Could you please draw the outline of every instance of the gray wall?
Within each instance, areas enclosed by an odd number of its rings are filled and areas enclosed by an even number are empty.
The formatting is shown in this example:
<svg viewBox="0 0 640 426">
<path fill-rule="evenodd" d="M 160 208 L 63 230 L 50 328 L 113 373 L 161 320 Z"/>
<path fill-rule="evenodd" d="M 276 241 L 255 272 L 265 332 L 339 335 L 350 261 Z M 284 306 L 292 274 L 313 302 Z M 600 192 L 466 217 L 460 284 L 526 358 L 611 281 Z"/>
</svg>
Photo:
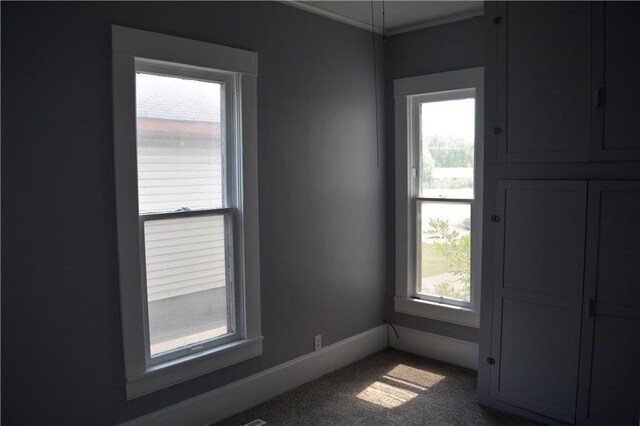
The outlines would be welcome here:
<svg viewBox="0 0 640 426">
<path fill-rule="evenodd" d="M 322 333 L 325 346 L 381 324 L 385 314 L 386 262 L 385 169 L 376 165 L 375 111 L 370 33 L 277 3 L 150 3 L 2 3 L 2 422 L 6 424 L 114 424 L 199 394 L 312 351 L 312 336 Z M 111 100 L 110 24 L 117 24 L 257 51 L 259 55 L 258 111 L 262 309 L 264 348 L 263 356 L 128 402 L 125 397 L 118 289 Z"/>
<path fill-rule="evenodd" d="M 394 126 L 393 83 L 394 79 L 480 66 L 484 65 L 484 32 L 481 16 L 471 19 L 415 31 L 386 38 L 384 43 L 385 55 L 385 82 L 386 138 L 389 142 L 386 147 L 387 164 L 387 232 L 387 261 L 390 266 L 387 272 L 387 316 L 394 324 L 474 342 L 478 342 L 478 329 L 448 323 L 404 314 L 394 313 L 393 300 L 395 289 L 395 196 L 394 145 Z"/>
</svg>

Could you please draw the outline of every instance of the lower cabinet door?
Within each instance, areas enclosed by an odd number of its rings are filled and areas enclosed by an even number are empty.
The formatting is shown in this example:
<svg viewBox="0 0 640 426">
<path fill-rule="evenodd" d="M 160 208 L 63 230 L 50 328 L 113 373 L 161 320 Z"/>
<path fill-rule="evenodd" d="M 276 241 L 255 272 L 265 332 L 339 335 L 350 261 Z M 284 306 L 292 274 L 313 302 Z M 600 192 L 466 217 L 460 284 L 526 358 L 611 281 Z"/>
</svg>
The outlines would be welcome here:
<svg viewBox="0 0 640 426">
<path fill-rule="evenodd" d="M 589 196 L 583 325 L 578 406 L 578 424 L 593 425 L 631 425 L 636 426 L 640 424 L 640 182 L 590 182 Z"/>
<path fill-rule="evenodd" d="M 494 303 L 491 359 L 487 360 L 492 365 L 490 394 L 493 398 L 552 418 L 571 423 L 575 421 L 578 372 L 585 244 L 587 181 L 498 181 L 497 218 L 492 226 L 496 226 L 496 280 L 494 284 Z"/>
</svg>

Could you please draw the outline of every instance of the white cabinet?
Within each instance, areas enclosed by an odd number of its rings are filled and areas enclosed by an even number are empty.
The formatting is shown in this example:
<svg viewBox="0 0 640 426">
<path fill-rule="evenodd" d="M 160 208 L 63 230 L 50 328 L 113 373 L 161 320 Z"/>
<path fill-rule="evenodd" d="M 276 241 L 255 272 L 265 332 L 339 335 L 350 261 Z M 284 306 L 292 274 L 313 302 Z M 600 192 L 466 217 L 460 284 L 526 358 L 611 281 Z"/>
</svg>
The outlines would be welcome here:
<svg viewBox="0 0 640 426">
<path fill-rule="evenodd" d="M 640 160 L 640 53 L 640 26 L 637 21 L 640 17 L 640 2 L 606 2 L 594 5 L 593 30 L 594 37 L 593 68 L 594 108 L 593 123 L 593 135 L 591 147 L 591 159 L 596 160 L 623 161 Z"/>
<path fill-rule="evenodd" d="M 510 162 L 541 162 L 584 161 L 588 160 L 588 148 L 590 133 L 590 88 L 591 4 L 586 2 L 505 2 L 499 4 L 500 23 L 495 25 L 498 39 L 497 65 L 498 103 L 498 121 L 490 126 L 496 127 L 499 160 Z"/>
<path fill-rule="evenodd" d="M 484 217 L 496 220 L 483 223 L 482 308 L 480 334 L 479 399 L 482 404 L 546 422 L 592 425 L 640 425 L 640 101 L 640 2 L 485 2 L 487 27 L 486 100 L 487 155 L 484 165 Z"/>
<path fill-rule="evenodd" d="M 640 161 L 640 73 L 640 24 L 640 2 L 555 2 L 506 2 L 498 4 L 497 11 L 500 20 L 494 27 L 496 38 L 496 79 L 498 103 L 496 122 L 489 128 L 495 128 L 498 150 L 498 162 L 515 162 Z"/>
<path fill-rule="evenodd" d="M 640 418 L 640 182 L 590 182 L 584 300 L 579 397 L 578 424 L 637 425 Z"/>
<path fill-rule="evenodd" d="M 487 361 L 490 365 L 490 396 L 496 400 L 548 418 L 581 425 L 637 425 L 640 419 L 640 181 L 500 180 L 497 184 L 495 215 L 491 226 L 495 236 L 491 347 Z"/>
<path fill-rule="evenodd" d="M 491 374 L 491 396 L 499 400 L 567 422 L 573 421 L 578 370 L 581 305 L 583 282 L 587 188 L 586 182 L 560 181 L 499 181 L 497 196 L 497 209 L 498 221 L 494 219 L 496 264 L 496 279 L 494 288 L 492 357 L 495 361 Z"/>
</svg>

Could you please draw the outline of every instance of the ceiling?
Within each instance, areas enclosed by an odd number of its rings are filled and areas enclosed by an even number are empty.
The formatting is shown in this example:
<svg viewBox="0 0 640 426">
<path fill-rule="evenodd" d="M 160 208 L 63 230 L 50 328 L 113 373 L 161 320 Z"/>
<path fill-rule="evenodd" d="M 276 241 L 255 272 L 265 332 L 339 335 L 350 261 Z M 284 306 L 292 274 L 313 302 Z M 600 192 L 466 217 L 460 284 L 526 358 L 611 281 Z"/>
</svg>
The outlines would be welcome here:
<svg viewBox="0 0 640 426">
<path fill-rule="evenodd" d="M 362 28 L 371 30 L 372 2 L 375 32 L 382 33 L 383 23 L 383 7 L 384 9 L 384 33 L 390 35 L 469 18 L 475 16 L 482 15 L 484 10 L 483 1 L 395 1 L 391 0 L 383 1 L 363 1 L 284 1 L 287 4 L 343 22 Z"/>
</svg>

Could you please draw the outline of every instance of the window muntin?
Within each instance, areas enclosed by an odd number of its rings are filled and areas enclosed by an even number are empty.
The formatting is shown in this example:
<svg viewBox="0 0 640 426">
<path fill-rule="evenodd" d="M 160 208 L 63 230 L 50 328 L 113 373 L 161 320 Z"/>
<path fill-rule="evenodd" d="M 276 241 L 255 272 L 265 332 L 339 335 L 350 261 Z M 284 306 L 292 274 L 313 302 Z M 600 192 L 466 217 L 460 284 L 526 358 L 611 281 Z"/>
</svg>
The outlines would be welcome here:
<svg viewBox="0 0 640 426">
<path fill-rule="evenodd" d="M 233 283 L 233 201 L 237 192 L 231 175 L 234 169 L 232 139 L 234 122 L 232 90 L 234 80 L 231 75 L 205 70 L 194 70 L 179 65 L 150 63 L 143 60 L 136 60 L 136 136 L 138 179 L 138 206 L 141 236 L 143 284 L 146 290 L 145 345 L 147 364 L 154 365 L 202 351 L 237 339 L 236 294 Z"/>
<path fill-rule="evenodd" d="M 420 298 L 458 306 L 471 307 L 475 298 L 472 273 L 472 232 L 474 211 L 475 151 L 475 88 L 413 96 L 411 104 L 414 126 L 412 148 L 417 158 L 416 182 L 414 186 L 416 246 L 416 281 L 414 285 L 415 295 Z"/>
</svg>

